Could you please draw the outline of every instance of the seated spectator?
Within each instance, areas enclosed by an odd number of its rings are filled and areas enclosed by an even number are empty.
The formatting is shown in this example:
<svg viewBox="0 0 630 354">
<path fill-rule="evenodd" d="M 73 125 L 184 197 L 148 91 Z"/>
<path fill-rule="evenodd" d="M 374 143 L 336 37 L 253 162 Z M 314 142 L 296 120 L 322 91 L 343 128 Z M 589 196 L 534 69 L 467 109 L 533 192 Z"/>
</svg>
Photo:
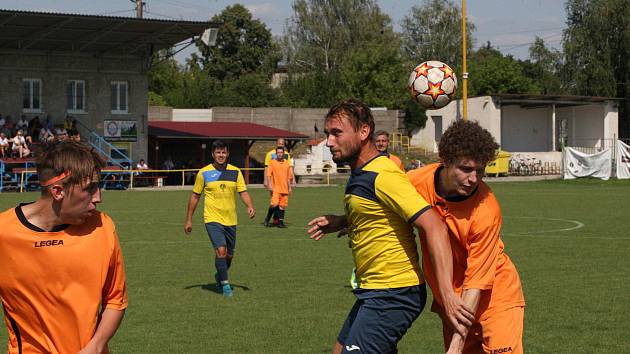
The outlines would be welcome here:
<svg viewBox="0 0 630 354">
<path fill-rule="evenodd" d="M 42 127 L 39 131 L 38 140 L 43 143 L 50 142 L 54 141 L 54 136 L 50 130 L 46 127 Z"/>
<path fill-rule="evenodd" d="M 166 160 L 163 163 L 162 168 L 165 170 L 172 170 L 174 167 L 175 166 L 172 160 L 171 156 L 168 156 Z"/>
<path fill-rule="evenodd" d="M 45 121 L 44 126 L 48 128 L 48 129 L 52 131 L 54 128 L 54 124 L 51 116 L 48 114 Z"/>
<path fill-rule="evenodd" d="M 64 129 L 66 129 L 68 131 L 76 129 L 76 120 L 72 117 L 67 115 L 64 121 Z"/>
<path fill-rule="evenodd" d="M 0 154 L 2 158 L 5 158 L 9 148 L 9 140 L 3 132 L 0 132 Z"/>
<path fill-rule="evenodd" d="M 54 133 L 54 137 L 56 141 L 65 141 L 69 139 L 69 136 L 67 131 L 63 128 L 55 128 Z"/>
<path fill-rule="evenodd" d="M 35 116 L 29 123 L 29 127 L 30 135 L 36 139 L 38 139 L 42 126 L 38 116 Z"/>
<path fill-rule="evenodd" d="M 149 166 L 146 163 L 144 159 L 140 159 L 136 166 L 136 170 L 149 170 Z M 140 174 L 142 174 L 142 172 L 137 173 Z"/>
<path fill-rule="evenodd" d="M 5 119 L 5 122 L 3 127 L 0 131 L 4 132 L 6 136 L 13 136 L 15 132 L 15 124 L 12 120 L 10 115 L 7 115 Z"/>
<path fill-rule="evenodd" d="M 71 141 L 79 142 L 81 141 L 81 137 L 80 134 L 77 129 L 70 129 L 69 131 L 68 129 L 68 134 Z"/>
<path fill-rule="evenodd" d="M 20 159 L 27 157 L 30 153 L 30 151 L 26 143 L 26 139 L 25 138 L 22 130 L 18 130 L 15 137 L 14 137 L 12 141 L 13 141 L 12 151 L 17 154 Z"/>
<path fill-rule="evenodd" d="M 25 116 L 26 115 L 22 115 L 18 121 L 16 125 L 16 128 L 22 130 L 26 133 L 27 132 L 29 127 L 29 123 Z"/>
</svg>

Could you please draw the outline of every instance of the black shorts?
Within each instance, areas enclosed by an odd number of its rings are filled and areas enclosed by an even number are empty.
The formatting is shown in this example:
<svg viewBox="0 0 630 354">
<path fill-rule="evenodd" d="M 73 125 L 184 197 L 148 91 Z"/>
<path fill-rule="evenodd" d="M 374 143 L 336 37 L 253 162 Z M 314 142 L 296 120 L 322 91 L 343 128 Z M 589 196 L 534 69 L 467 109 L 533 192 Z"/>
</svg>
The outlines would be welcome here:
<svg viewBox="0 0 630 354">
<path fill-rule="evenodd" d="M 338 336 L 338 341 L 343 347 L 342 353 L 377 353 L 382 354 L 397 353 L 397 344 L 420 314 L 425 306 L 427 297 L 425 284 L 415 286 L 391 289 L 374 290 L 358 289 L 354 291 L 357 299 L 344 324 Z"/>
<path fill-rule="evenodd" d="M 232 255 L 236 246 L 236 226 L 225 226 L 219 223 L 215 222 L 211 222 L 205 224 L 206 229 L 209 237 L 215 249 L 221 247 L 226 247 L 228 251 L 228 254 Z"/>
</svg>

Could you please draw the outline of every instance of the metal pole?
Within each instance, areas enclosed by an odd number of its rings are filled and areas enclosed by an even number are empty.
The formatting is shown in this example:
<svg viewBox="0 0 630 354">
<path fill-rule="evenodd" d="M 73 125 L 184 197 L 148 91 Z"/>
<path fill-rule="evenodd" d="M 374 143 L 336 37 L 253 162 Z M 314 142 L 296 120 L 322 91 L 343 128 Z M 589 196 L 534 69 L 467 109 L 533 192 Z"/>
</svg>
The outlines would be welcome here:
<svg viewBox="0 0 630 354">
<path fill-rule="evenodd" d="M 462 0 L 462 56 L 463 60 L 462 67 L 463 89 L 462 87 L 463 115 L 463 119 L 465 122 L 468 118 L 467 105 L 467 82 L 468 78 L 467 65 L 467 49 L 466 12 L 466 1 Z"/>
</svg>

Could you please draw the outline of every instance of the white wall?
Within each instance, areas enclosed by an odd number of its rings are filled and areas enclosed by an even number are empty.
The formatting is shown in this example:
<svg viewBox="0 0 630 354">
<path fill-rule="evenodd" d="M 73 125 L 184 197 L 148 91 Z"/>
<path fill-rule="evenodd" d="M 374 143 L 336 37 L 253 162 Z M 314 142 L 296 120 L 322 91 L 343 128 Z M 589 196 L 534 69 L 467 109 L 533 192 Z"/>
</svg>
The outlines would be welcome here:
<svg viewBox="0 0 630 354">
<path fill-rule="evenodd" d="M 509 106 L 504 106 L 502 117 L 503 121 L 502 128 L 502 137 L 501 148 L 506 151 L 533 152 L 552 151 L 551 128 L 551 121 L 552 111 L 551 107 L 547 107 L 534 109 L 524 109 L 517 105 L 511 105 Z"/>
<path fill-rule="evenodd" d="M 427 120 L 424 128 L 412 132 L 411 146 L 421 147 L 426 150 L 437 152 L 437 146 L 436 137 L 439 138 L 452 122 L 462 118 L 462 104 L 461 100 L 455 100 L 443 108 L 436 110 L 426 110 Z M 501 138 L 500 134 L 501 130 L 500 110 L 490 96 L 483 96 L 468 99 L 468 119 L 478 121 L 482 127 L 486 128 L 495 138 L 499 143 Z M 439 119 L 441 116 L 441 130 L 439 123 L 435 124 Z"/>
<path fill-rule="evenodd" d="M 172 121 L 177 121 L 200 122 L 212 122 L 213 113 L 211 109 L 172 109 Z"/>
</svg>

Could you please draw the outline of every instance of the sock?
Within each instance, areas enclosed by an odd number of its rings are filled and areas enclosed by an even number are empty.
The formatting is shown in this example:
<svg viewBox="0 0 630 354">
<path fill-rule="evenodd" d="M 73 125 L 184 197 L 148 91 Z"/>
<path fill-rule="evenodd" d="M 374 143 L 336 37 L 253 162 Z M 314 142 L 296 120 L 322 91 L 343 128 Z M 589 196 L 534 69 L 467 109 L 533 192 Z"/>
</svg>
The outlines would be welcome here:
<svg viewBox="0 0 630 354">
<path fill-rule="evenodd" d="M 226 260 L 227 267 L 228 271 L 231 266 L 232 262 L 232 257 L 233 259 L 232 255 L 228 254 L 228 257 L 226 257 Z"/>
<path fill-rule="evenodd" d="M 279 222 L 280 223 L 284 223 L 285 210 L 281 209 L 278 209 L 278 214 L 277 214 Z"/>
<path fill-rule="evenodd" d="M 265 216 L 265 221 L 268 222 L 273 214 L 274 214 L 275 208 L 276 207 L 270 206 L 269 207 L 268 212 L 266 218 Z"/>
<path fill-rule="evenodd" d="M 227 284 L 228 282 L 228 269 L 227 262 L 226 258 L 222 258 L 216 257 L 215 260 L 215 266 L 217 270 L 218 273 L 218 277 L 221 284 Z"/>
</svg>

